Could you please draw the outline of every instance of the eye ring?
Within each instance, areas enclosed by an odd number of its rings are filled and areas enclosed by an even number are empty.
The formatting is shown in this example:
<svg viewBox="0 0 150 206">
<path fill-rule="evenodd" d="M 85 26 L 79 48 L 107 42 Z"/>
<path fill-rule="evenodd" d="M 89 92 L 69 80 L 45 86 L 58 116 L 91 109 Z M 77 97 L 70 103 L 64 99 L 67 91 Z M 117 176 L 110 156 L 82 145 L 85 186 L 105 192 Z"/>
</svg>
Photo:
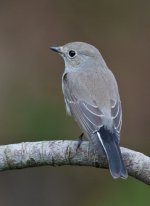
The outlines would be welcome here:
<svg viewBox="0 0 150 206">
<path fill-rule="evenodd" d="M 76 55 L 76 51 L 72 50 L 68 50 L 70 51 L 68 53 L 70 58 L 74 58 Z"/>
</svg>

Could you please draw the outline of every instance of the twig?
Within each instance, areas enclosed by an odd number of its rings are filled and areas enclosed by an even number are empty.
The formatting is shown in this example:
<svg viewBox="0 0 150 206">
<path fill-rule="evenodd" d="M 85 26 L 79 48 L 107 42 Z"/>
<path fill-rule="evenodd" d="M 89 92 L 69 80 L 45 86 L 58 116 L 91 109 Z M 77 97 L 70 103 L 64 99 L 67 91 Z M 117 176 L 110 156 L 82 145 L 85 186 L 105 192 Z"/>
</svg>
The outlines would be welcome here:
<svg viewBox="0 0 150 206">
<path fill-rule="evenodd" d="M 100 158 L 99 159 L 92 149 L 92 147 L 87 141 L 83 141 L 78 151 L 76 151 L 77 145 L 77 141 L 66 141 L 61 140 L 59 141 L 49 141 L 33 142 L 29 142 L 0 146 L 0 171 L 8 170 L 13 169 L 21 169 L 31 167 L 35 167 L 48 165 L 55 166 L 71 165 L 84 166 L 88 166 L 104 168 L 108 168 L 107 160 L 104 154 L 103 150 Z M 150 185 L 150 157 L 138 152 L 125 148 L 121 148 L 121 150 L 129 175 L 149 185 Z"/>
</svg>

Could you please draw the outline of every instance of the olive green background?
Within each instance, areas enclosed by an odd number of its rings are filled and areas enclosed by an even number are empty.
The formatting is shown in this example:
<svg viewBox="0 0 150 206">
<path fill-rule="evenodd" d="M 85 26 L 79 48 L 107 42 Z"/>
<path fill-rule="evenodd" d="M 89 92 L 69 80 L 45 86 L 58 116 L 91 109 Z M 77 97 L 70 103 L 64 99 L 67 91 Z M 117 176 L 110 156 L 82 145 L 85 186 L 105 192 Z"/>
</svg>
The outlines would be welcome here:
<svg viewBox="0 0 150 206">
<path fill-rule="evenodd" d="M 32 141 L 53 139 L 75 139 L 79 136 L 80 131 L 75 122 L 70 118 L 66 116 L 65 107 L 61 90 L 61 76 L 63 72 L 64 65 L 62 59 L 48 49 L 48 45 L 61 45 L 73 41 L 84 41 L 92 44 L 99 48 L 109 67 L 111 68 L 117 79 L 121 96 L 123 108 L 123 123 L 121 139 L 121 145 L 144 153 L 148 155 L 150 154 L 150 65 L 150 1 L 146 0 L 134 0 L 130 1 L 114 0 L 85 0 L 78 1 L 72 0 L 49 0 L 38 1 L 32 0 L 28 1 L 18 0 L 11 1 L 5 0 L 0 0 L 0 144 L 4 144 L 15 143 L 25 141 Z M 150 187 L 130 177 L 126 181 L 122 180 L 113 180 L 108 171 L 94 168 L 78 167 L 46 167 L 0 172 L 0 206 L 30 206 L 34 205 L 39 206 L 43 205 L 66 206 L 97 206 L 101 205 L 106 206 L 131 206 L 146 206 L 150 204 Z"/>
</svg>

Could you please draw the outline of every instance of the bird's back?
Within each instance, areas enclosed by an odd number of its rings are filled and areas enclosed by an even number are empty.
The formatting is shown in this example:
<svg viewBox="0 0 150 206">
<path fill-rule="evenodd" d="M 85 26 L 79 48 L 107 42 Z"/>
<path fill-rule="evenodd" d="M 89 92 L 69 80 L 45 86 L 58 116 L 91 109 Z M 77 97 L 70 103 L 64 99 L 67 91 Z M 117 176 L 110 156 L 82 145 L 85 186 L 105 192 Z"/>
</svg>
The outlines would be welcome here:
<svg viewBox="0 0 150 206">
<path fill-rule="evenodd" d="M 64 84 L 64 88 L 65 86 L 70 89 L 70 94 L 71 94 L 75 95 L 78 100 L 83 100 L 91 104 L 92 104 L 94 101 L 99 108 L 103 108 L 104 112 L 110 112 L 111 106 L 111 102 L 112 100 L 117 101 L 115 100 L 120 100 L 117 84 L 113 74 L 112 73 L 108 68 L 103 69 L 99 68 L 89 68 L 91 69 L 86 69 L 86 71 L 80 70 L 82 71 L 72 72 L 68 73 L 64 79 L 63 80 Z"/>
</svg>

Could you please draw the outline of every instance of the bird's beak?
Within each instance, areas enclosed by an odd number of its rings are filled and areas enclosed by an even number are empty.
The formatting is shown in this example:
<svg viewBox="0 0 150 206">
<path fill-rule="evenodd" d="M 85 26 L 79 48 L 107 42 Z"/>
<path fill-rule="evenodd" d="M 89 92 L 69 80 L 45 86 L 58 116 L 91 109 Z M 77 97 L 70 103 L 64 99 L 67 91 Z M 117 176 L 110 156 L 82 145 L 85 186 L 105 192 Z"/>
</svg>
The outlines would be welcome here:
<svg viewBox="0 0 150 206">
<path fill-rule="evenodd" d="M 56 47 L 49 47 L 50 50 L 51 48 L 51 50 L 56 52 L 62 54 L 62 47 L 58 47 L 60 46 Z"/>
</svg>

